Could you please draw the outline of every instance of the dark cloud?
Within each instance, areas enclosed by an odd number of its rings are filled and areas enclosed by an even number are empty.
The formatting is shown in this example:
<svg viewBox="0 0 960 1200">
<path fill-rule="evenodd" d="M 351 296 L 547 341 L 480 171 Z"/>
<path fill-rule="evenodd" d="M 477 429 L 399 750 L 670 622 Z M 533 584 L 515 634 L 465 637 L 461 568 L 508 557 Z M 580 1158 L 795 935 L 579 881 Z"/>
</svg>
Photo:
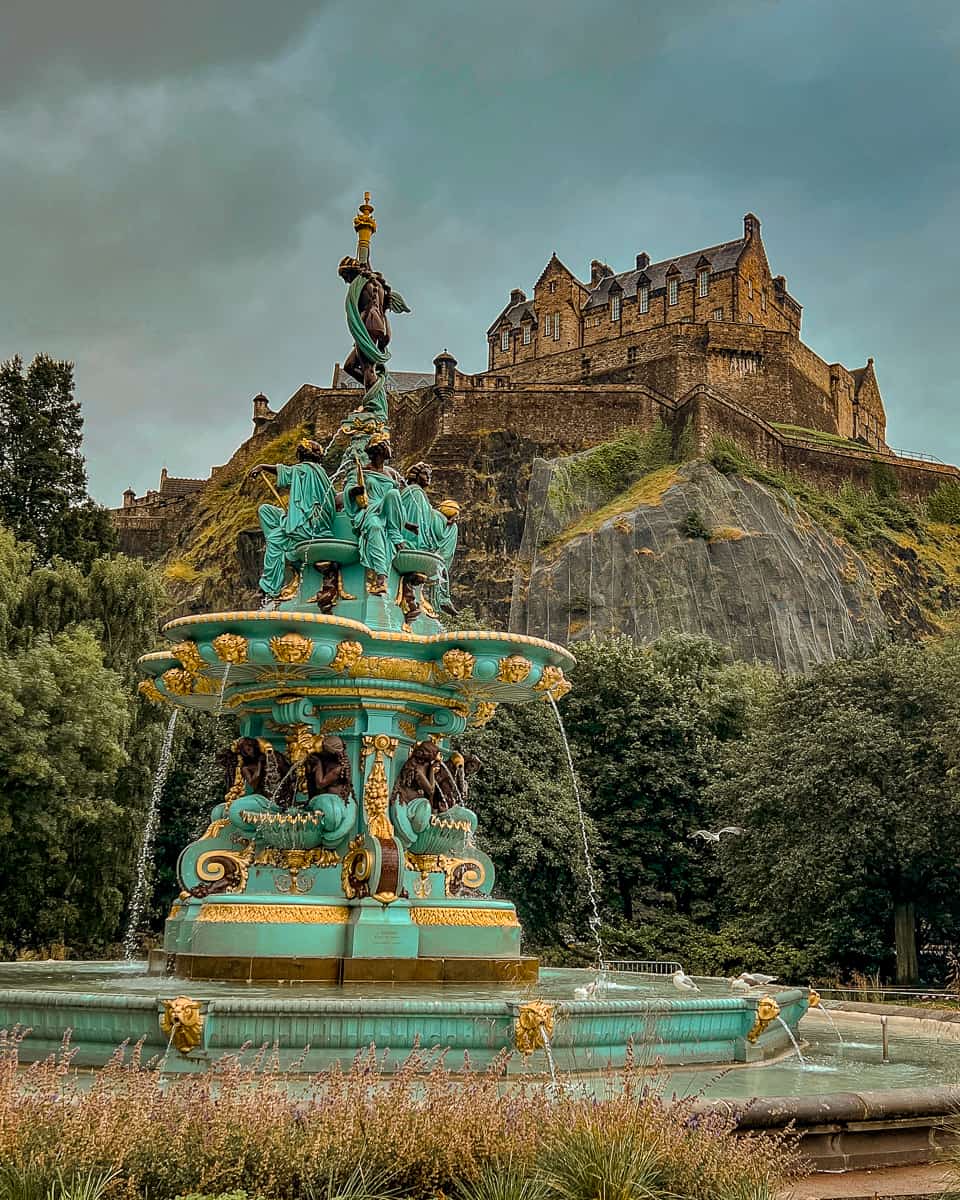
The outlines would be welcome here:
<svg viewBox="0 0 960 1200">
<path fill-rule="evenodd" d="M 42 88 L 57 91 L 81 78 L 100 84 L 109 82 L 141 84 L 155 79 L 188 77 L 214 67 L 237 70 L 281 54 L 328 5 L 322 0 L 285 0 L 271 5 L 251 0 L 4 0 L 0 20 L 0 101 Z"/>
<path fill-rule="evenodd" d="M 942 0 L 905 10 L 888 0 L 693 0 L 454 4 L 447 1 L 254 5 L 245 0 L 171 0 L 164 4 L 7 2 L 0 20 L 0 241 L 0 356 L 44 350 L 75 358 L 95 492 L 110 502 L 129 481 L 142 491 L 164 463 L 175 473 L 203 475 L 249 431 L 249 396 L 263 388 L 278 405 L 304 381 L 325 382 L 347 346 L 335 263 L 352 243 L 351 214 L 363 188 L 373 189 L 378 215 L 377 260 L 414 305 L 414 316 L 397 323 L 396 367 L 425 369 L 445 344 L 468 370 L 484 366 L 483 332 L 513 286 L 529 287 L 554 248 L 581 276 L 596 255 L 622 266 L 641 248 L 662 257 L 737 235 L 744 211 L 759 211 L 771 260 L 805 306 L 805 338 L 823 357 L 856 365 L 875 355 L 895 442 L 960 460 L 949 361 L 955 311 L 953 214 L 960 187 L 955 113 L 960 109 L 960 9 Z"/>
</svg>

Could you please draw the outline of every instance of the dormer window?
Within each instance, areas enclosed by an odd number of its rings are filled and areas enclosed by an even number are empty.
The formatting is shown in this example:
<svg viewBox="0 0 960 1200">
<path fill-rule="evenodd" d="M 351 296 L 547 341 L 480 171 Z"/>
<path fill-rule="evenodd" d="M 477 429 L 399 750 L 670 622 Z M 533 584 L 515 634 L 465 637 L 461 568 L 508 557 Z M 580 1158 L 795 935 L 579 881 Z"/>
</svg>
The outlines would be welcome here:
<svg viewBox="0 0 960 1200">
<path fill-rule="evenodd" d="M 667 291 L 668 305 L 673 306 L 677 305 L 678 301 L 678 290 L 679 282 L 677 276 L 671 276 L 667 282 Z"/>
<path fill-rule="evenodd" d="M 552 335 L 552 314 L 546 314 L 543 323 L 543 335 L 545 339 L 549 339 Z"/>
<path fill-rule="evenodd" d="M 638 290 L 638 308 L 640 313 L 644 314 L 649 312 L 649 304 L 650 292 L 648 283 L 642 283 Z"/>
<path fill-rule="evenodd" d="M 697 279 L 698 297 L 702 298 L 708 296 L 709 292 L 709 271 L 706 269 L 700 269 L 697 273 Z"/>
<path fill-rule="evenodd" d="M 522 326 L 522 345 L 529 345 L 531 341 L 531 333 L 532 327 L 529 322 L 525 322 Z"/>
<path fill-rule="evenodd" d="M 612 323 L 619 322 L 621 317 L 621 296 L 618 292 L 611 295 L 610 302 L 610 319 Z"/>
<path fill-rule="evenodd" d="M 510 350 L 510 332 L 508 328 L 504 328 L 501 332 L 501 350 L 505 352 Z"/>
</svg>

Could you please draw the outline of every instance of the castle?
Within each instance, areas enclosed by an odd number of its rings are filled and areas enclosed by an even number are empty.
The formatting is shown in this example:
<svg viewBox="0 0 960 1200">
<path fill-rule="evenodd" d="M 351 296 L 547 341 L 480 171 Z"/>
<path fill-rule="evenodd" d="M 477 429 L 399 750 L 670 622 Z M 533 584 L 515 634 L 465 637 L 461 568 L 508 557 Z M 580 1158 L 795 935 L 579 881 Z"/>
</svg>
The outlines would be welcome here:
<svg viewBox="0 0 960 1200">
<path fill-rule="evenodd" d="M 505 622 L 523 528 L 527 485 L 534 459 L 566 456 L 612 439 L 625 429 L 667 428 L 679 454 L 704 457 L 718 435 L 733 439 L 768 468 L 797 472 L 822 488 L 873 487 L 877 461 L 884 463 L 904 498 L 922 501 L 946 478 L 960 479 L 958 469 L 925 457 L 892 451 L 886 442 L 886 418 L 872 358 L 856 370 L 823 360 L 801 340 L 801 306 L 788 291 L 784 275 L 771 275 L 757 216 L 747 214 L 740 238 L 653 263 L 645 252 L 637 255 L 633 269 L 619 273 L 594 260 L 588 281 L 581 281 L 553 254 L 534 286 L 532 300 L 517 288 L 487 331 L 487 370 L 465 374 L 446 350 L 436 357 L 433 373 L 393 373 L 389 379 L 395 460 L 400 468 L 424 457 L 434 466 L 434 491 L 458 499 L 467 515 L 461 527 L 460 575 L 490 620 Z M 304 385 L 276 412 L 262 393 L 253 400 L 253 434 L 213 476 L 231 478 L 277 434 L 305 425 L 324 442 L 335 433 L 342 413 L 345 379 L 337 366 L 330 388 Z M 168 480 L 166 488 L 139 499 L 128 493 L 114 514 L 123 550 L 158 558 L 189 536 L 195 481 Z M 174 498 L 171 483 L 191 485 Z"/>
</svg>

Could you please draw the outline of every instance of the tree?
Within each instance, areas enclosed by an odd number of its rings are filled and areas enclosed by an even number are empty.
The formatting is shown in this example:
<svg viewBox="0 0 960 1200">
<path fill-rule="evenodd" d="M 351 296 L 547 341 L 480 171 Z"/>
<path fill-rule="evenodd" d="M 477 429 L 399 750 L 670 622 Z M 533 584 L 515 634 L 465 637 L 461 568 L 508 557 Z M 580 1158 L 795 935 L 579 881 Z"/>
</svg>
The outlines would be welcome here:
<svg viewBox="0 0 960 1200">
<path fill-rule="evenodd" d="M 19 355 L 0 364 L 0 521 L 21 540 L 32 543 L 41 561 L 48 562 L 56 555 L 88 565 L 97 554 L 115 548 L 115 536 L 107 512 L 87 498 L 85 465 L 82 453 L 82 414 L 73 392 L 73 364 L 38 354 L 25 370 Z"/>
<path fill-rule="evenodd" d="M 771 946 L 785 939 L 806 944 L 819 969 L 881 970 L 889 965 L 891 944 L 895 947 L 898 982 L 917 980 L 917 927 L 920 920 L 935 930 L 960 924 L 955 848 L 960 834 L 960 781 L 948 768 L 957 723 L 960 653 L 953 647 L 887 645 L 859 658 L 824 665 L 807 677 L 788 679 L 744 742 L 730 748 L 723 773 L 712 793 L 722 818 L 746 827 L 746 835 L 724 845 L 722 856 L 730 892 L 757 936 Z"/>
<path fill-rule="evenodd" d="M 468 804 L 479 813 L 478 845 L 494 860 L 497 872 L 496 893 L 514 900 L 528 940 L 541 949 L 588 940 L 586 923 L 589 911 L 581 833 L 564 754 L 552 713 L 543 703 L 518 706 L 501 705 L 488 727 L 468 732 L 462 745 L 479 756 L 483 764 L 470 789 Z M 594 830 L 588 826 L 588 837 L 594 842 Z"/>
<path fill-rule="evenodd" d="M 644 648 L 625 636 L 576 643 L 578 664 L 573 676 L 574 687 L 561 706 L 588 806 L 601 840 L 600 863 L 609 882 L 616 890 L 621 914 L 630 923 L 641 905 L 687 910 L 714 891 L 715 868 L 689 836 L 703 820 L 702 793 L 717 767 L 721 742 L 740 736 L 747 722 L 751 698 L 767 685 L 765 671 L 727 666 L 724 648 L 704 638 L 673 635 Z"/>
<path fill-rule="evenodd" d="M 154 636 L 164 595 L 156 571 L 124 556 L 95 560 L 88 572 L 57 559 L 48 566 L 34 566 L 33 548 L 17 542 L 8 530 L 0 528 L 0 719 L 5 719 L 0 755 L 0 945 L 10 950 L 37 948 L 68 940 L 74 953 L 102 952 L 116 938 L 132 880 L 132 869 L 162 734 L 163 714 L 135 696 L 135 656 Z"/>
</svg>

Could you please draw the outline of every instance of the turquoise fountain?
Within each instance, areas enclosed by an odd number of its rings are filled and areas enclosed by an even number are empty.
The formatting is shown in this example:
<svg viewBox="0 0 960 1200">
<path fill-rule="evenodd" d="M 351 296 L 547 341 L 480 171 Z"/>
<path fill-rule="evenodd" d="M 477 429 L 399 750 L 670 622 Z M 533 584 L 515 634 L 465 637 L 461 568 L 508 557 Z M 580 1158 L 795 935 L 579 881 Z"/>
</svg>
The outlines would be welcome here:
<svg viewBox="0 0 960 1200">
<path fill-rule="evenodd" d="M 340 263 L 353 348 L 343 367 L 364 389 L 329 446 L 302 441 L 294 464 L 257 465 L 251 472 L 273 495 L 259 510 L 266 545 L 259 608 L 180 617 L 163 629 L 170 646 L 141 658 L 142 692 L 159 703 L 237 717 L 238 735 L 229 750 L 230 786 L 203 833 L 179 857 L 180 890 L 166 921 L 162 948 L 151 952 L 146 977 L 108 971 L 92 992 L 55 984 L 17 990 L 0 974 L 0 1024 L 30 1026 L 21 1054 L 28 1059 L 50 1052 L 70 1027 L 79 1062 L 99 1066 L 121 1041 L 144 1041 L 170 1071 L 200 1070 L 225 1053 L 275 1043 L 282 1068 L 312 1070 L 350 1059 L 374 1043 L 397 1065 L 416 1045 L 465 1052 L 479 1065 L 519 1048 L 518 1065 L 545 1048 L 562 1069 L 591 1069 L 625 1061 L 633 1045 L 666 1063 L 735 1063 L 782 1054 L 807 1004 L 806 990 L 786 989 L 774 995 L 667 995 L 641 987 L 608 994 L 601 986 L 581 1000 L 521 951 L 521 929 L 513 902 L 495 895 L 495 865 L 474 841 L 479 817 L 469 806 L 471 774 L 481 765 L 456 746 L 460 734 L 491 719 L 499 703 L 556 702 L 569 688 L 570 652 L 545 640 L 492 631 L 444 630 L 437 609 L 451 611 L 449 579 L 457 538 L 458 504 L 429 498 L 430 465 L 417 463 L 403 477 L 392 468 L 386 369 L 390 313 L 410 310 L 369 260 L 375 222 L 368 194 L 354 219 L 358 252 Z"/>
</svg>

